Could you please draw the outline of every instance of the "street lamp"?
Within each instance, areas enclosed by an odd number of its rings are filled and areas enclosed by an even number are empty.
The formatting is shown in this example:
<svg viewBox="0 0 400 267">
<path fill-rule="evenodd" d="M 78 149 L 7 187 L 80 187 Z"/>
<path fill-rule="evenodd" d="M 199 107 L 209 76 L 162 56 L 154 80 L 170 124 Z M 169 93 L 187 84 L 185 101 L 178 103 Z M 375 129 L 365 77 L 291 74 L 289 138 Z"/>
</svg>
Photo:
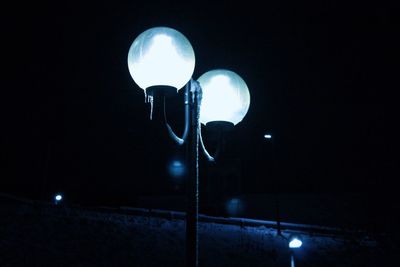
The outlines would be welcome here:
<svg viewBox="0 0 400 267">
<path fill-rule="evenodd" d="M 302 242 L 299 238 L 295 237 L 294 237 L 290 239 L 289 244 L 289 248 L 293 249 L 300 248 L 302 246 Z"/>
<path fill-rule="evenodd" d="M 54 195 L 54 203 L 55 205 L 59 205 L 63 199 L 63 195 L 60 193 L 58 193 Z"/>
<path fill-rule="evenodd" d="M 264 138 L 267 139 L 271 139 L 272 137 L 272 135 L 270 134 L 264 134 Z"/>
<path fill-rule="evenodd" d="M 268 132 L 263 135 L 263 136 L 266 142 L 270 144 L 270 151 L 271 157 L 270 155 L 270 160 L 272 164 L 272 170 L 271 174 L 273 178 L 275 189 L 274 187 L 273 193 L 275 200 L 276 224 L 277 222 L 277 235 L 282 236 L 281 227 L 280 209 L 279 190 L 280 190 L 279 181 L 277 178 L 277 174 L 275 160 L 275 156 L 274 139 L 272 133 Z"/>
<path fill-rule="evenodd" d="M 194 71 L 195 59 L 193 48 L 185 36 L 176 30 L 166 27 L 157 27 L 146 30 L 133 41 L 128 53 L 128 66 L 130 74 L 135 82 L 145 92 L 145 100 L 151 103 L 152 109 L 155 95 L 167 96 L 175 94 L 184 87 L 185 125 L 182 137 L 177 136 L 167 122 L 164 106 L 165 125 L 171 138 L 179 145 L 187 143 L 189 156 L 187 213 L 186 218 L 186 266 L 198 266 L 198 224 L 199 190 L 198 149 L 200 144 L 203 151 L 208 160 L 215 160 L 206 150 L 201 137 L 201 122 L 205 125 L 216 123 L 230 128 L 240 122 L 248 111 L 250 103 L 250 96 L 248 88 L 242 78 L 233 71 L 222 69 L 206 72 L 196 81 L 191 78 Z"/>
<path fill-rule="evenodd" d="M 295 267 L 295 258 L 294 256 L 295 250 L 299 249 L 302 245 L 302 242 L 300 238 L 296 236 L 293 236 L 289 238 L 289 242 L 288 245 L 290 250 L 291 266 L 291 267 Z"/>
</svg>

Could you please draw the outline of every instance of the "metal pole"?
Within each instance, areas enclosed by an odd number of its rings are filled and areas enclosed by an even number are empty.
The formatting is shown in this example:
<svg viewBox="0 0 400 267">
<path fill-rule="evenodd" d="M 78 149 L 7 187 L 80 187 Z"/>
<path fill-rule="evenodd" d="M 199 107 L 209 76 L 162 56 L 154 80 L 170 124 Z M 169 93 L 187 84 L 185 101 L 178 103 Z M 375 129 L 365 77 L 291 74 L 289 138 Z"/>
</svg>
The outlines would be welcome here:
<svg viewBox="0 0 400 267">
<path fill-rule="evenodd" d="M 295 263 L 294 256 L 293 252 L 291 250 L 290 256 L 291 254 L 291 267 L 295 267 Z"/>
<path fill-rule="evenodd" d="M 187 188 L 187 202 L 186 235 L 186 266 L 191 267 L 198 267 L 198 220 L 199 198 L 199 174 L 198 157 L 199 135 L 199 115 L 202 91 L 200 85 L 195 81 L 191 81 L 189 101 L 190 109 L 190 129 L 188 141 L 189 169 Z"/>
<path fill-rule="evenodd" d="M 273 178 L 275 185 L 275 205 L 276 211 L 277 235 L 282 236 L 281 229 L 281 225 L 280 206 L 280 180 L 278 179 L 277 168 L 275 160 L 275 153 L 274 142 L 275 136 L 272 136 L 271 141 L 271 148 L 272 160 L 271 158 L 272 164 L 272 172 Z"/>
</svg>

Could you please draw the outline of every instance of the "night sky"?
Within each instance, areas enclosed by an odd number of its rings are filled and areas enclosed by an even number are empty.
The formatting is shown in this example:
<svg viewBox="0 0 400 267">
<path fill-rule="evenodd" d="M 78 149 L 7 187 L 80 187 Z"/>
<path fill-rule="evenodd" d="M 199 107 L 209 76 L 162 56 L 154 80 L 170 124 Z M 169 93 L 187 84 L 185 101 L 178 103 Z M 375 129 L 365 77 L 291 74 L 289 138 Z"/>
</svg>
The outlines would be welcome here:
<svg viewBox="0 0 400 267">
<path fill-rule="evenodd" d="M 373 194 L 394 190 L 396 163 L 392 130 L 399 121 L 394 115 L 396 85 L 392 82 L 398 75 L 394 67 L 396 43 L 394 16 L 391 6 L 383 3 L 319 1 L 304 3 L 300 1 L 241 2 L 227 1 L 200 1 L 179 3 L 171 1 L 131 1 L 123 4 L 116 1 L 100 1 L 94 4 L 85 4 L 81 1 L 54 1 L 50 4 L 39 4 L 35 2 L 30 4 L 18 3 L 3 10 L 2 37 L 2 106 L 0 191 L 35 198 L 46 197 L 54 191 L 65 191 L 75 203 L 122 204 L 133 203 L 134 195 L 181 194 L 181 190 L 167 172 L 166 163 L 173 159 L 183 157 L 184 149 L 174 146 L 156 122 L 149 120 L 149 105 L 144 103 L 144 94 L 128 74 L 127 59 L 129 47 L 138 34 L 154 26 L 172 27 L 184 34 L 192 44 L 196 55 L 195 79 L 208 70 L 222 68 L 233 70 L 245 80 L 250 90 L 251 102 L 248 114 L 229 135 L 224 164 L 219 167 L 219 173 L 230 168 L 240 180 L 240 193 L 269 193 L 277 189 L 281 192 L 367 192 Z M 180 95 L 167 102 L 170 122 L 181 133 L 183 113 Z M 202 159 L 200 173 L 205 179 L 217 171 Z M 262 137 L 266 133 L 273 134 L 273 144 Z M 204 128 L 205 141 L 210 140 Z"/>
</svg>

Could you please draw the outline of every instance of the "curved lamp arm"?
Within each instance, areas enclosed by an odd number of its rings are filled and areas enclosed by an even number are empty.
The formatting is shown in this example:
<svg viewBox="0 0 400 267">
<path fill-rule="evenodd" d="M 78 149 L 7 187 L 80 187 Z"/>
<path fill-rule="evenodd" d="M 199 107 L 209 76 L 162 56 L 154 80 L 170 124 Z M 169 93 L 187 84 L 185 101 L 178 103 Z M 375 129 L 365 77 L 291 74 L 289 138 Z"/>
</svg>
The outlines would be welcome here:
<svg viewBox="0 0 400 267">
<path fill-rule="evenodd" d="M 183 145 L 185 142 L 187 138 L 189 130 L 189 94 L 190 84 L 192 80 L 190 80 L 185 86 L 184 96 L 185 112 L 185 123 L 184 130 L 182 138 L 178 137 L 168 123 L 167 120 L 165 104 L 165 97 L 164 100 L 164 119 L 167 130 L 170 137 L 179 145 Z"/>
<path fill-rule="evenodd" d="M 199 124 L 199 138 L 202 150 L 204 154 L 208 161 L 213 162 L 215 162 L 215 158 L 209 154 L 209 153 L 205 147 L 202 137 L 201 130 L 201 124 Z"/>
<path fill-rule="evenodd" d="M 216 138 L 216 148 L 213 156 L 210 156 L 204 145 L 204 143 L 201 137 L 201 131 L 199 130 L 200 139 L 200 143 L 202 147 L 203 151 L 205 155 L 209 161 L 218 161 L 218 160 L 224 152 L 226 147 L 226 141 L 227 133 L 232 130 L 234 124 L 229 122 L 223 121 L 214 121 L 207 123 L 207 129 L 209 126 L 212 130 L 213 134 Z"/>
<path fill-rule="evenodd" d="M 184 97 L 185 113 L 185 119 L 184 130 L 183 134 L 181 138 L 176 135 L 172 128 L 167 121 L 165 99 L 164 97 L 164 119 L 167 130 L 169 135 L 173 141 L 179 145 L 183 145 L 187 138 L 189 132 L 190 122 L 190 94 L 191 90 L 196 90 L 191 86 L 200 86 L 197 82 L 192 79 L 185 85 Z M 198 129 L 199 139 L 202 151 L 209 162 L 215 162 L 215 157 L 211 156 L 205 147 L 202 137 L 201 130 L 201 125 L 199 122 Z M 216 152 L 216 156 L 218 155 L 220 150 L 219 145 Z"/>
</svg>

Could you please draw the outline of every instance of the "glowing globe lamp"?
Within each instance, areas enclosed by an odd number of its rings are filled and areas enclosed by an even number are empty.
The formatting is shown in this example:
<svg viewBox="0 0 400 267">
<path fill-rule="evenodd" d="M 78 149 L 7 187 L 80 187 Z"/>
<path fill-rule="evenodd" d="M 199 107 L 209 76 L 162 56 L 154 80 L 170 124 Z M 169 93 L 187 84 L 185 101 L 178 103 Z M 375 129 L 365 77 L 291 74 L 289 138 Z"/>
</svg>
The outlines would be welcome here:
<svg viewBox="0 0 400 267">
<path fill-rule="evenodd" d="M 58 193 L 54 195 L 54 204 L 58 205 L 59 204 L 61 203 L 63 199 L 63 195 L 59 193 Z"/>
<path fill-rule="evenodd" d="M 289 248 L 300 248 L 302 245 L 302 241 L 299 239 L 295 237 L 296 238 L 292 238 L 289 243 Z"/>
<path fill-rule="evenodd" d="M 191 78 L 194 70 L 195 62 L 195 57 L 193 48 L 187 38 L 182 34 L 174 29 L 166 27 L 155 27 L 147 30 L 140 34 L 133 42 L 128 53 L 128 66 L 130 74 L 137 85 L 144 90 L 153 86 L 167 86 L 175 88 L 179 91 Z"/>
<path fill-rule="evenodd" d="M 248 88 L 245 82 L 239 75 L 232 71 L 223 69 L 219 69 L 215 70 L 209 71 L 200 76 L 198 80 L 202 88 L 203 94 L 200 111 L 200 123 L 207 124 L 208 122 L 221 121 L 230 122 L 235 125 L 243 119 L 249 109 L 250 101 L 250 96 Z"/>
</svg>

